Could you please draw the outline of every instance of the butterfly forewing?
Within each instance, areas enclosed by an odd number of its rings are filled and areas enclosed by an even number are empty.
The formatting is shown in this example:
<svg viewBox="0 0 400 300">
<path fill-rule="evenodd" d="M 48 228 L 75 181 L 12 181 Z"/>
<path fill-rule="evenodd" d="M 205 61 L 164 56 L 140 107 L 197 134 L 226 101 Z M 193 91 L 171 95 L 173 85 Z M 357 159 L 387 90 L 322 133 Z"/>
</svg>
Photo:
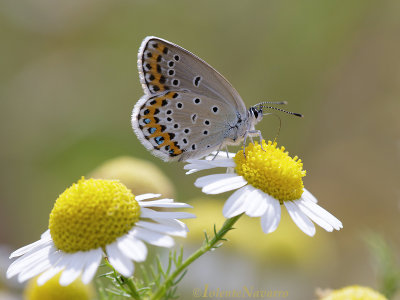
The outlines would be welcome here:
<svg viewBox="0 0 400 300">
<path fill-rule="evenodd" d="M 232 106 L 241 114 L 246 114 L 246 108 L 239 94 L 227 80 L 208 64 L 190 52 L 179 46 L 162 39 L 154 37 L 148 37 L 143 41 L 138 54 L 138 67 L 142 86 L 146 93 L 153 94 L 171 90 L 178 91 L 189 91 L 194 92 L 200 95 L 205 95 L 217 101 L 225 102 Z"/>
</svg>

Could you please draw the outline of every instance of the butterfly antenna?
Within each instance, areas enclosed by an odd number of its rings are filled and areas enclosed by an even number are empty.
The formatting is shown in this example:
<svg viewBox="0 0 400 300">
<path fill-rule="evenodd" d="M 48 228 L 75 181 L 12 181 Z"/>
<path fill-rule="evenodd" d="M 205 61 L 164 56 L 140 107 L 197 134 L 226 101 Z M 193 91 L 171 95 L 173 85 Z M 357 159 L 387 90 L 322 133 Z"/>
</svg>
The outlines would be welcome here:
<svg viewBox="0 0 400 300">
<path fill-rule="evenodd" d="M 266 102 L 262 102 L 255 105 L 256 106 L 262 106 L 266 104 L 281 105 L 286 105 L 289 103 L 286 101 L 275 101 L 277 102 L 271 101 L 264 101 Z"/>
<path fill-rule="evenodd" d="M 288 111 L 278 108 L 271 106 L 265 106 L 261 104 L 260 107 L 262 109 L 266 108 L 267 109 L 272 109 L 282 112 L 292 115 L 299 117 L 303 117 L 303 115 L 301 114 Z"/>
</svg>

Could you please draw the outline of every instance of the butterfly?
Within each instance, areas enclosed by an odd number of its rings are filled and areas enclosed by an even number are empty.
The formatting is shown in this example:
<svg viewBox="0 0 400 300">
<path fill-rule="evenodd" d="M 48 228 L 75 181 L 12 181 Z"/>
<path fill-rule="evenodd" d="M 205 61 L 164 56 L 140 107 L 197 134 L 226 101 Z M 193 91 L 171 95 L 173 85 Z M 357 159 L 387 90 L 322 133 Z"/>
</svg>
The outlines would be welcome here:
<svg viewBox="0 0 400 300">
<path fill-rule="evenodd" d="M 263 118 L 263 109 L 268 101 L 258 104 L 247 109 L 240 95 L 230 83 L 219 73 L 207 63 L 192 53 L 177 45 L 160 38 L 151 36 L 144 39 L 139 49 L 138 56 L 138 66 L 140 81 L 145 94 L 138 101 L 134 107 L 131 120 L 133 129 L 141 143 L 156 156 L 166 161 L 184 161 L 188 159 L 200 158 L 227 145 L 236 145 L 245 140 L 248 135 L 261 135 L 260 131 L 255 130 L 255 125 Z M 274 104 L 284 104 L 282 101 Z"/>
</svg>

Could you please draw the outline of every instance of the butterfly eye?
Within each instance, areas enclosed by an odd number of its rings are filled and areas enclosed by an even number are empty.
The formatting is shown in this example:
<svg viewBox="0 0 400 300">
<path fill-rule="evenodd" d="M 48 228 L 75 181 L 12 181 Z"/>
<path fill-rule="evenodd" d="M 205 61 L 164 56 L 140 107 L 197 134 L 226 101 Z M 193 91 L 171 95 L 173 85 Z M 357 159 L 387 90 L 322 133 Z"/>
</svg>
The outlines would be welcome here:
<svg viewBox="0 0 400 300">
<path fill-rule="evenodd" d="M 254 109 L 253 112 L 256 119 L 258 118 L 258 114 L 257 110 Z"/>
</svg>

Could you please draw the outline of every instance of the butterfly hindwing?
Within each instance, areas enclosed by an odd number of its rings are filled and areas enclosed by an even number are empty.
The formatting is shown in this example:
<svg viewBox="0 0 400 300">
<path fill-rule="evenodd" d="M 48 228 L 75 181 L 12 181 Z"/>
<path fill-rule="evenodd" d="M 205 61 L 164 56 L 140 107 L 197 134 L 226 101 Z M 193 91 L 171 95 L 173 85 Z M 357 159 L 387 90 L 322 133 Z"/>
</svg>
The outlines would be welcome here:
<svg viewBox="0 0 400 300">
<path fill-rule="evenodd" d="M 224 139 L 224 134 L 229 131 L 229 124 L 235 124 L 237 117 L 226 103 L 217 102 L 212 99 L 205 96 L 189 92 L 179 91 L 168 91 L 154 95 L 146 95 L 142 97 L 134 107 L 132 119 L 132 125 L 142 144 L 156 156 L 166 161 L 175 160 L 185 160 L 192 157 L 196 157 L 207 154 L 219 147 Z"/>
</svg>

